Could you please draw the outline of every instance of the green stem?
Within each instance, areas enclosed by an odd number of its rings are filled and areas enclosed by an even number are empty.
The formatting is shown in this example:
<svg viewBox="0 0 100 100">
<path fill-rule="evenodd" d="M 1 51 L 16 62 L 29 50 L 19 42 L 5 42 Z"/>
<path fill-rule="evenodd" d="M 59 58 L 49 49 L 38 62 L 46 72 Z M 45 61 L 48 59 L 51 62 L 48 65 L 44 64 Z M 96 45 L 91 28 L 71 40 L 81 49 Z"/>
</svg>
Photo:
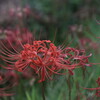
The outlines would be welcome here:
<svg viewBox="0 0 100 100">
<path fill-rule="evenodd" d="M 71 86 L 69 81 L 69 100 L 71 100 Z M 70 80 L 69 80 L 70 81 Z"/>
<path fill-rule="evenodd" d="M 43 81 L 42 84 L 42 96 L 43 100 L 47 100 L 45 98 L 45 86 Z"/>
<path fill-rule="evenodd" d="M 69 100 L 71 100 L 71 84 L 70 80 L 70 76 L 69 74 L 67 81 L 68 86 L 69 90 L 68 96 L 69 94 Z"/>
</svg>

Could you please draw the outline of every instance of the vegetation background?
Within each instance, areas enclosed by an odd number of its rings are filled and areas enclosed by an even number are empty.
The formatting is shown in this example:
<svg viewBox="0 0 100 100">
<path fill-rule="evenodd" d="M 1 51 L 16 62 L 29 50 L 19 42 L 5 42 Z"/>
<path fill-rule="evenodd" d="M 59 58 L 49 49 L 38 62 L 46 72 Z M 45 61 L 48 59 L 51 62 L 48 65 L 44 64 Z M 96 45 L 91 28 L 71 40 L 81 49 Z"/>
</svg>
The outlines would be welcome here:
<svg viewBox="0 0 100 100">
<path fill-rule="evenodd" d="M 50 39 L 52 42 L 55 38 L 55 43 L 57 46 L 62 44 L 66 40 L 65 44 L 67 47 L 68 43 L 71 47 L 77 47 L 81 49 L 85 49 L 88 56 L 91 52 L 93 54 L 91 58 L 90 57 L 90 62 L 96 63 L 100 63 L 100 39 L 97 37 L 100 37 L 100 1 L 98 0 L 24 0 L 20 2 L 21 1 L 14 0 L 18 2 L 12 3 L 10 7 L 14 8 L 15 7 L 22 7 L 29 6 L 33 12 L 32 16 L 26 17 L 24 16 L 23 18 L 19 19 L 9 17 L 9 13 L 7 12 L 6 14 L 2 13 L 0 15 L 1 16 L 0 27 L 2 27 L 5 29 L 8 27 L 15 27 L 18 25 L 21 27 L 27 27 L 31 32 L 35 33 L 35 37 L 37 40 L 41 39 Z M 97 87 L 96 81 L 97 79 L 100 75 L 100 65 L 94 65 L 91 67 L 87 67 L 85 72 L 84 70 L 78 69 L 75 70 L 75 75 L 71 76 L 70 80 L 70 84 L 68 81 L 68 75 L 62 76 L 56 76 L 54 81 L 46 81 L 45 84 L 45 92 L 46 100 L 69 100 L 69 86 L 71 89 L 71 100 L 100 100 L 100 98 L 96 97 L 92 98 L 92 97 L 95 93 L 95 91 L 89 91 L 79 87 L 89 87 L 87 88 L 93 87 Z M 34 77 L 33 77 L 29 79 L 25 79 L 21 77 L 19 80 L 19 82 L 18 86 L 14 87 L 14 91 L 16 94 L 12 96 L 8 97 L 0 97 L 0 100 L 42 100 L 41 93 L 41 83 L 36 82 Z M 1 12 L 5 10 L 5 12 L 8 5 L 7 1 L 12 2 L 12 0 L 8 0 L 8 1 L 4 0 L 4 2 L 0 4 L 2 8 Z M 84 43 L 81 41 L 85 41 Z M 7 13 L 8 17 L 6 15 Z"/>
</svg>

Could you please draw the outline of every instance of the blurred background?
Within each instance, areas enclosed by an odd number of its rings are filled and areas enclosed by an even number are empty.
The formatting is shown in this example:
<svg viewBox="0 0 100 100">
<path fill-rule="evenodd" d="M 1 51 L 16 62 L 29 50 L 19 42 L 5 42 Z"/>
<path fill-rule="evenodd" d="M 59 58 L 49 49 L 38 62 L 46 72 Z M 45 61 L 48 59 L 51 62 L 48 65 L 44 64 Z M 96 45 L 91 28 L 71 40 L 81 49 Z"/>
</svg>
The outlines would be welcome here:
<svg viewBox="0 0 100 100">
<path fill-rule="evenodd" d="M 91 58 L 90 57 L 90 62 L 96 63 L 100 63 L 100 37 L 100 25 L 100 1 L 98 0 L 0 0 L 0 39 L 5 39 L 6 31 L 9 30 L 13 30 L 27 28 L 31 33 L 36 40 L 39 40 L 48 39 L 54 42 L 56 46 L 61 45 L 63 42 L 66 46 L 68 45 L 75 48 L 81 49 L 85 49 L 88 56 L 91 52 L 93 54 Z M 100 100 L 100 98 L 92 96 L 95 94 L 95 91 L 90 91 L 82 89 L 84 88 L 79 88 L 80 86 L 85 87 L 97 87 L 96 81 L 97 79 L 100 75 L 100 65 L 94 65 L 91 67 L 87 67 L 85 71 L 81 69 L 76 69 L 75 71 L 75 75 L 70 78 L 71 84 L 70 82 L 71 88 L 71 100 Z M 41 84 L 36 81 L 34 77 L 33 77 L 27 73 L 23 76 L 20 76 L 21 73 L 18 73 L 18 84 L 15 88 L 14 86 L 14 91 L 15 95 L 8 97 L 0 97 L 0 100 L 42 100 L 41 95 Z M 69 92 L 68 75 L 64 76 L 56 77 L 54 81 L 49 81 L 45 82 L 46 100 L 69 100 L 69 95 L 68 97 Z M 12 33 L 14 34 L 14 30 Z"/>
</svg>

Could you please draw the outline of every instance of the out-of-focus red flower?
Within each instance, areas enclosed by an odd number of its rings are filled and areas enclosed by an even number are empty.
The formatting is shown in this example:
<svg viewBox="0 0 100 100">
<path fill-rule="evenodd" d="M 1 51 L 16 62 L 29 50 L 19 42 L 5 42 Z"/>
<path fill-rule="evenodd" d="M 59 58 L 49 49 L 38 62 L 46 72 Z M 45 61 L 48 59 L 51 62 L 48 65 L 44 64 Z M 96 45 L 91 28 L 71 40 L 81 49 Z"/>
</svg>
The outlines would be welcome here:
<svg viewBox="0 0 100 100">
<path fill-rule="evenodd" d="M 14 54 L 11 50 L 10 52 L 5 46 L 5 49 L 1 48 L 2 50 L 0 51 L 2 55 L 1 57 L 8 65 L 8 69 L 11 68 L 16 69 L 21 72 L 25 71 L 29 67 L 31 67 L 40 78 L 39 82 L 45 81 L 46 78 L 53 79 L 50 77 L 54 74 L 65 74 L 63 73 L 58 73 L 60 72 L 67 69 L 72 76 L 74 74 L 73 71 L 75 68 L 79 68 L 81 66 L 90 66 L 88 59 L 91 55 L 91 54 L 88 56 L 87 57 L 84 50 L 80 50 L 73 48 L 69 47 L 62 49 L 61 47 L 57 47 L 49 40 L 43 40 L 41 41 L 33 41 L 33 44 L 30 44 L 28 43 L 24 45 L 22 45 L 23 50 L 19 51 L 21 52 L 16 52 L 18 51 L 14 49 Z"/>
<path fill-rule="evenodd" d="M 97 90 L 95 94 L 97 97 L 100 97 L 100 90 Z"/>
<path fill-rule="evenodd" d="M 11 8 L 9 11 L 9 15 L 12 17 L 18 18 L 22 18 L 26 16 L 29 16 L 32 12 L 32 10 L 31 10 L 29 5 L 28 5 L 24 7 Z"/>
<path fill-rule="evenodd" d="M 100 77 L 98 77 L 98 79 L 96 81 L 99 87 L 100 85 Z"/>
<path fill-rule="evenodd" d="M 96 91 L 95 95 L 98 97 L 100 97 L 100 77 L 98 77 L 98 79 L 96 81 L 99 87 L 95 88 L 83 88 L 85 89 L 93 91 L 95 90 Z"/>
<path fill-rule="evenodd" d="M 23 8 L 23 14 L 24 12 L 27 16 L 31 14 L 32 12 L 29 6 L 27 6 Z"/>
<path fill-rule="evenodd" d="M 3 41 L 5 45 L 6 44 L 9 43 L 9 45 L 6 45 L 7 48 L 11 50 L 12 48 L 12 46 L 13 44 L 13 48 L 18 50 L 18 47 L 20 50 L 21 46 L 20 47 L 21 43 L 24 44 L 32 41 L 32 36 L 33 38 L 32 34 L 28 29 L 24 28 L 20 29 L 21 28 L 17 28 L 15 29 L 4 29 L 6 30 L 1 29 L 3 35 L 4 33 L 5 35 L 5 37 L 1 40 L 5 40 Z"/>
<path fill-rule="evenodd" d="M 89 38 L 82 38 L 81 37 L 80 42 L 83 48 L 86 48 L 84 49 L 89 50 L 91 48 L 95 50 L 98 50 L 99 48 L 99 44 L 93 41 Z"/>
<path fill-rule="evenodd" d="M 35 79 L 34 70 L 30 69 L 32 68 L 27 68 L 27 71 L 23 71 L 22 75 L 20 76 L 26 79 L 29 79 L 34 78 L 34 81 Z M 33 76 L 34 74 L 34 77 Z"/>
<path fill-rule="evenodd" d="M 3 80 L 1 76 L 0 77 L 0 81 Z"/>
<path fill-rule="evenodd" d="M 12 91 L 10 91 L 10 89 L 18 84 L 18 75 L 13 71 L 9 71 L 3 72 L 5 71 L 0 71 L 0 96 L 9 96 L 14 95 L 14 92 Z"/>
</svg>

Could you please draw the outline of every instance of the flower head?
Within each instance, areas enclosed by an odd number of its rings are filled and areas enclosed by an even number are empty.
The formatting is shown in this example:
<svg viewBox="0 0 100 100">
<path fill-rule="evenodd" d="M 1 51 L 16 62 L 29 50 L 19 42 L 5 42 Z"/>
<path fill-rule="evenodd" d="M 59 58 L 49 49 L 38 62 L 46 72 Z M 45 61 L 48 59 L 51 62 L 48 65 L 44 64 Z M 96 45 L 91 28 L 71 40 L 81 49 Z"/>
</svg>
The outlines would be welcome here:
<svg viewBox="0 0 100 100">
<path fill-rule="evenodd" d="M 5 61 L 7 62 L 8 68 L 13 68 L 21 72 L 25 71 L 28 67 L 32 68 L 35 72 L 40 78 L 39 82 L 45 81 L 46 78 L 53 79 L 50 77 L 54 74 L 66 74 L 64 73 L 58 73 L 60 72 L 67 69 L 71 75 L 75 74 L 73 72 L 74 69 L 79 67 L 80 66 L 90 66 L 88 59 L 91 55 L 87 56 L 86 55 L 84 50 L 79 50 L 74 48 L 68 47 L 63 49 L 60 47 L 55 46 L 50 40 L 44 40 L 40 41 L 40 40 L 38 41 L 33 41 L 33 43 L 31 44 L 28 43 L 23 45 L 22 46 L 23 49 L 19 52 L 16 52 L 18 51 L 14 49 L 15 52 L 10 51 L 5 47 L 6 50 L 4 50 L 4 49 L 0 51 L 2 55 L 1 58 Z"/>
</svg>

